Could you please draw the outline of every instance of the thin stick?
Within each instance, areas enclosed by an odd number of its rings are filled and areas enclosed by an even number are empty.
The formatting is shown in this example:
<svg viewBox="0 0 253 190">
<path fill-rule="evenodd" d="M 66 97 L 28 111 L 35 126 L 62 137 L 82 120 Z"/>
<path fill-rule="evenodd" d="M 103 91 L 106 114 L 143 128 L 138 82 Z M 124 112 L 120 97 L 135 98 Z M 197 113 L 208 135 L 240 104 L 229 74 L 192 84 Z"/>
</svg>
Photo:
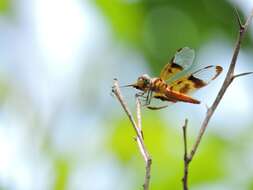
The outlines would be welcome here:
<svg viewBox="0 0 253 190">
<path fill-rule="evenodd" d="M 136 94 L 136 108 L 137 122 L 137 126 L 139 129 L 141 133 L 143 140 L 144 138 L 144 137 L 142 129 L 142 125 L 141 122 L 142 124 L 141 119 L 141 104 L 140 100 Z"/>
<path fill-rule="evenodd" d="M 183 182 L 183 188 L 184 190 L 188 190 L 187 184 L 189 183 L 187 183 L 188 179 L 188 163 L 189 165 L 188 158 L 187 143 L 187 129 L 188 121 L 186 118 L 184 126 L 182 127 L 183 129 L 183 133 L 184 149 L 184 176 L 182 180 Z"/>
<path fill-rule="evenodd" d="M 235 67 L 240 49 L 242 40 L 245 35 L 246 32 L 250 23 L 251 23 L 253 16 L 253 10 L 252 10 L 250 15 L 247 19 L 245 23 L 246 24 L 241 24 L 241 22 L 238 14 L 237 13 L 237 18 L 239 26 L 239 32 L 232 58 L 229 68 L 224 81 L 220 90 L 211 107 L 207 109 L 207 112 L 205 117 L 202 123 L 199 133 L 189 156 L 187 156 L 187 160 L 188 164 L 185 165 L 185 170 L 189 171 L 188 170 L 189 165 L 193 158 L 198 148 L 202 138 L 205 132 L 207 127 L 210 120 L 221 100 L 227 89 L 233 81 L 236 78 L 250 74 L 252 73 L 250 72 L 244 73 L 236 75 L 234 73 Z M 184 173 L 184 178 L 187 179 L 187 177 L 188 173 Z M 187 185 L 186 183 L 186 188 L 184 188 L 184 190 L 188 189 Z"/>
<path fill-rule="evenodd" d="M 119 101 L 124 110 L 128 117 L 134 129 L 137 136 L 136 140 L 141 154 L 142 155 L 145 162 L 145 167 L 146 171 L 145 176 L 143 187 L 144 190 L 149 190 L 150 179 L 150 175 L 151 169 L 152 160 L 145 146 L 142 133 L 141 120 L 141 111 L 140 101 L 138 97 L 136 97 L 136 106 L 137 112 L 136 110 L 137 116 L 137 125 L 125 101 L 124 100 L 122 95 L 120 91 L 117 79 L 114 79 L 114 84 L 112 88 L 112 91 L 115 95 Z"/>
<path fill-rule="evenodd" d="M 212 105 L 207 111 L 206 116 L 201 126 L 201 128 L 199 134 L 191 152 L 189 159 L 192 160 L 192 159 L 195 154 L 200 142 L 203 135 L 206 129 L 210 119 L 215 111 L 220 102 L 228 87 L 229 87 L 233 80 L 235 76 L 239 76 L 238 75 L 234 75 L 234 71 L 241 45 L 241 42 L 244 36 L 244 35 L 248 28 L 249 24 L 251 21 L 253 17 L 253 9 L 251 13 L 251 14 L 248 18 L 245 24 L 241 26 L 240 27 L 238 38 L 236 44 L 231 62 L 226 77 L 220 90 L 215 100 Z"/>
<path fill-rule="evenodd" d="M 234 79 L 238 77 L 244 76 L 248 75 L 253 74 L 253 72 L 247 72 L 243 73 L 237 74 L 233 76 Z"/>
</svg>

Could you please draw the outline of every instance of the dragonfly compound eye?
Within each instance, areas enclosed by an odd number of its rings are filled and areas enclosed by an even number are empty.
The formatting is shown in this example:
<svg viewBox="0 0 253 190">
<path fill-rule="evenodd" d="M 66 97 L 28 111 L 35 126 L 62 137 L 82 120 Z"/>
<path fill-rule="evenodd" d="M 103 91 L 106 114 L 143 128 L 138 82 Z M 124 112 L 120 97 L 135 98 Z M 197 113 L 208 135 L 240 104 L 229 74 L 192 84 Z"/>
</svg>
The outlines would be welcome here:
<svg viewBox="0 0 253 190">
<path fill-rule="evenodd" d="M 149 84 L 149 80 L 148 79 L 144 79 L 144 84 L 147 85 Z"/>
</svg>

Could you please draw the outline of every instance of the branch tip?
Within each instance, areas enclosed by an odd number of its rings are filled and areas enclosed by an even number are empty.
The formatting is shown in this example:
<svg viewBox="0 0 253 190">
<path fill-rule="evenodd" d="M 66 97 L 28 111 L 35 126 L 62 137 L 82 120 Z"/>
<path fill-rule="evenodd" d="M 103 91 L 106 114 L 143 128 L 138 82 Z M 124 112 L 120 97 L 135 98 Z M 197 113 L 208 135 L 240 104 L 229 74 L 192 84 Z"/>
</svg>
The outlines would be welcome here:
<svg viewBox="0 0 253 190">
<path fill-rule="evenodd" d="M 240 29 L 241 30 L 239 31 L 244 30 L 245 27 L 242 23 L 238 10 L 237 11 L 236 7 L 234 7 L 236 19 Z"/>
<path fill-rule="evenodd" d="M 118 82 L 117 78 L 114 78 L 113 80 L 113 84 L 111 92 L 115 94 L 116 92 L 117 87 L 118 89 Z"/>
<path fill-rule="evenodd" d="M 186 128 L 188 124 L 188 119 L 186 117 L 185 122 L 185 124 L 184 122 L 183 128 Z"/>
<path fill-rule="evenodd" d="M 233 79 L 244 76 L 248 75 L 253 74 L 253 72 L 243 72 L 245 73 L 241 73 L 239 74 L 233 75 Z"/>
</svg>

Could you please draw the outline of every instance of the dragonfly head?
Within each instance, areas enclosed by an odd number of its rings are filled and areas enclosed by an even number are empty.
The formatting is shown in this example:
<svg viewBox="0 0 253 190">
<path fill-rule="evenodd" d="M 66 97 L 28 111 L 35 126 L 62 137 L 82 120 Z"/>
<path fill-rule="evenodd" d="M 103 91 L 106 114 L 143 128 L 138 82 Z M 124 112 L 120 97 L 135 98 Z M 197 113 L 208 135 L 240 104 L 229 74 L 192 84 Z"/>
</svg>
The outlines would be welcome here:
<svg viewBox="0 0 253 190">
<path fill-rule="evenodd" d="M 137 79 L 137 82 L 132 86 L 135 87 L 137 89 L 144 91 L 148 90 L 150 88 L 151 82 L 151 78 L 146 74 L 145 74 L 141 76 Z"/>
<path fill-rule="evenodd" d="M 151 78 L 146 74 L 143 75 L 138 78 L 136 83 L 128 85 L 122 86 L 120 87 L 133 87 L 139 90 L 146 91 L 150 88 L 151 84 Z"/>
</svg>

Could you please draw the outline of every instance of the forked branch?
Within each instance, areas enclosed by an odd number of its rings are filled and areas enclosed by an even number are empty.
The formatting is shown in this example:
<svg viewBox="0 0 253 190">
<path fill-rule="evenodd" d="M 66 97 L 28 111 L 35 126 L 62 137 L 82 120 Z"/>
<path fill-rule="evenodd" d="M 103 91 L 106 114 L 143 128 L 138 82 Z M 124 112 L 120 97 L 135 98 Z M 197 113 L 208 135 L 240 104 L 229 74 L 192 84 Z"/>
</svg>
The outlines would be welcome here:
<svg viewBox="0 0 253 190">
<path fill-rule="evenodd" d="M 249 16 L 244 24 L 242 24 L 241 20 L 236 10 L 237 19 L 239 26 L 238 36 L 230 65 L 224 81 L 220 90 L 211 107 L 207 109 L 207 112 L 205 117 L 201 125 L 201 127 L 199 133 L 191 151 L 189 155 L 188 154 L 186 158 L 184 158 L 184 171 L 188 171 L 184 173 L 183 182 L 183 188 L 184 190 L 188 190 L 187 177 L 188 179 L 188 172 L 189 165 L 194 157 L 195 154 L 198 148 L 202 138 L 205 132 L 207 127 L 210 120 L 221 100 L 227 89 L 233 81 L 236 78 L 247 75 L 252 74 L 253 72 L 247 72 L 239 74 L 236 75 L 234 72 L 235 68 L 243 37 L 244 37 L 250 23 L 251 23 L 253 16 L 253 11 L 252 9 L 250 16 Z M 185 136 L 184 141 L 185 150 L 187 150 L 186 147 L 186 138 Z M 185 126 L 184 134 L 186 137 L 186 128 Z M 186 127 L 187 123 L 185 123 Z"/>
<path fill-rule="evenodd" d="M 150 178 L 151 167 L 152 161 L 150 156 L 144 143 L 143 135 L 142 131 L 141 122 L 141 104 L 139 99 L 137 95 L 136 98 L 136 108 L 137 120 L 137 124 L 134 119 L 134 118 L 131 113 L 130 110 L 127 105 L 123 98 L 123 97 L 120 91 L 117 79 L 114 79 L 114 84 L 112 88 L 112 92 L 113 92 L 119 101 L 124 110 L 128 117 L 135 131 L 136 135 L 136 139 L 139 149 L 140 152 L 145 162 L 145 167 L 146 171 L 145 176 L 143 187 L 144 190 L 149 190 Z"/>
</svg>

